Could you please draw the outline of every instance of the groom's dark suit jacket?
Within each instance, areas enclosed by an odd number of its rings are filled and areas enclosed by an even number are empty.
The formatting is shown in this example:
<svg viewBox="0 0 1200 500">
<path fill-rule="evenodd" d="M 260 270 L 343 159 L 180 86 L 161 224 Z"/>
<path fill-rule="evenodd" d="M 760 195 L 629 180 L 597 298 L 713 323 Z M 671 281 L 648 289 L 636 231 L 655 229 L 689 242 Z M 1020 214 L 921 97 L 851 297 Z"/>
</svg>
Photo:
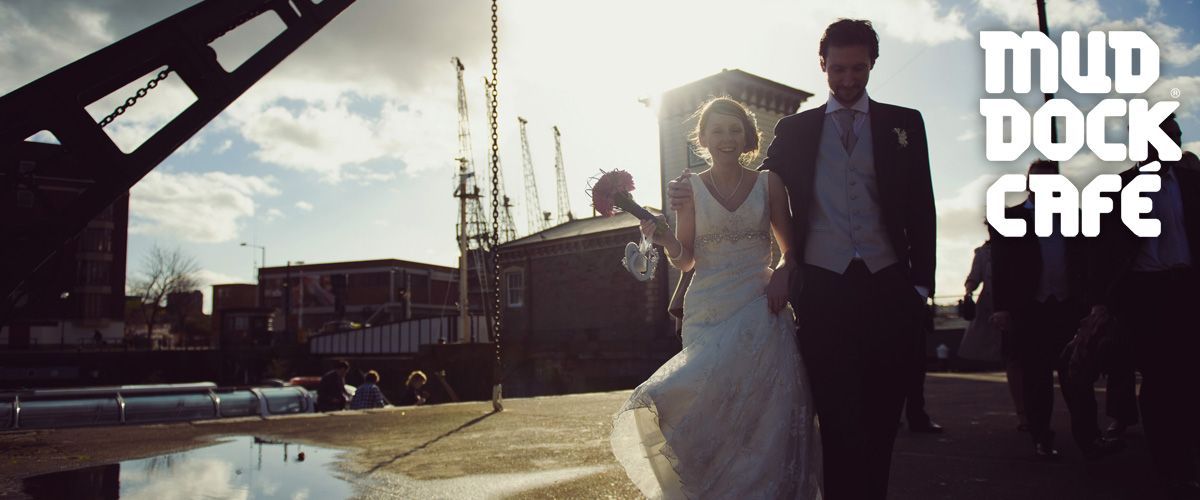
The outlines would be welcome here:
<svg viewBox="0 0 1200 500">
<path fill-rule="evenodd" d="M 932 295 L 934 289 L 936 218 L 925 129 L 920 111 L 869 100 L 868 114 L 871 127 L 874 161 L 882 214 L 888 237 L 900 262 L 907 263 L 912 284 L 927 287 Z M 808 211 L 816 194 L 814 190 L 815 167 L 824 124 L 826 105 L 783 118 L 776 127 L 774 140 L 770 146 L 761 168 L 775 172 L 781 177 L 788 189 L 794 225 L 793 255 L 802 262 L 808 231 Z M 906 137 L 904 142 L 899 139 L 902 131 Z"/>
</svg>

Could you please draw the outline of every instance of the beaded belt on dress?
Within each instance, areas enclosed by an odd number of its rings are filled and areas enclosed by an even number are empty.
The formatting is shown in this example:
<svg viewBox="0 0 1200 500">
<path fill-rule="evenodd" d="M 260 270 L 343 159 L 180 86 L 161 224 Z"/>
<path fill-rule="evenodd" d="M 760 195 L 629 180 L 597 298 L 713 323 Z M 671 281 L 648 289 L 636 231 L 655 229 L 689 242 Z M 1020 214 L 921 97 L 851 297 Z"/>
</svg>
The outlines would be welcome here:
<svg viewBox="0 0 1200 500">
<path fill-rule="evenodd" d="M 720 242 L 731 242 L 743 240 L 756 240 L 769 241 L 770 237 L 769 233 L 765 231 L 749 231 L 747 232 L 730 232 L 704 235 L 695 237 L 695 246 L 699 247 L 703 245 L 714 244 Z"/>
</svg>

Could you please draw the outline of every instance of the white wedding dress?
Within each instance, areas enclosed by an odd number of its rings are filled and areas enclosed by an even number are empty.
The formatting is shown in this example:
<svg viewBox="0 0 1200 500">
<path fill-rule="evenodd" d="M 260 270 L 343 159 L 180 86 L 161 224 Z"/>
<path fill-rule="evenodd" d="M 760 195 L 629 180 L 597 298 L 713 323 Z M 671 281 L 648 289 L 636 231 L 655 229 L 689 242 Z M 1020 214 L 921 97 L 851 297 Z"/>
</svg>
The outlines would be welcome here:
<svg viewBox="0 0 1200 500">
<path fill-rule="evenodd" d="M 759 175 L 747 200 L 732 213 L 722 206 L 696 176 L 691 177 L 696 211 L 695 274 L 684 298 L 683 349 L 636 389 L 614 418 L 611 442 L 615 455 L 637 487 L 650 499 L 797 499 L 812 500 L 821 498 L 821 451 L 806 372 L 796 344 L 794 319 L 790 307 L 775 315 L 768 310 L 765 289 L 770 277 L 771 251 L 767 173 Z"/>
</svg>

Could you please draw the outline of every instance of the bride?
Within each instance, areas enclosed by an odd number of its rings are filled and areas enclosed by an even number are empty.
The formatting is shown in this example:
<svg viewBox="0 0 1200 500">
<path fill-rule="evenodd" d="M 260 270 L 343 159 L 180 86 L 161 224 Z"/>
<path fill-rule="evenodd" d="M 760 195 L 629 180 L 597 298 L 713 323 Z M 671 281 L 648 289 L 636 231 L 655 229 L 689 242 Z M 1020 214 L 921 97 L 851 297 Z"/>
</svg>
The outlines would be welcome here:
<svg viewBox="0 0 1200 500">
<path fill-rule="evenodd" d="M 683 349 L 638 387 L 616 415 L 610 438 L 614 453 L 636 486 L 650 499 L 820 499 L 820 447 L 806 372 L 796 344 L 793 314 L 787 302 L 788 276 L 797 263 L 787 261 L 792 229 L 784 183 L 775 173 L 750 170 L 743 165 L 757 156 L 760 136 L 753 118 L 743 106 L 730 98 L 713 98 L 698 109 L 699 120 L 691 138 L 697 152 L 713 165 L 698 175 L 684 174 L 694 193 L 692 202 L 679 209 L 676 234 L 653 235 L 654 243 L 663 246 L 672 264 L 682 270 L 697 270 L 684 298 Z M 775 270 L 771 270 L 771 229 L 784 253 Z M 656 227 L 652 220 L 643 223 L 642 231 L 649 236 Z"/>
</svg>

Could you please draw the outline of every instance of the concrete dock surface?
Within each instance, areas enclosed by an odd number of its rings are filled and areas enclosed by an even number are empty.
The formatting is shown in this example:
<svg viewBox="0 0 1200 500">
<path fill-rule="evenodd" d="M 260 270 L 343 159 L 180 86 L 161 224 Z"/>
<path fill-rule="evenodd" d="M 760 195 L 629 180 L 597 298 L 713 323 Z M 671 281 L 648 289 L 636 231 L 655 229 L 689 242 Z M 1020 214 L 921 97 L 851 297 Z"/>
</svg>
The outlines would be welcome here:
<svg viewBox="0 0 1200 500">
<path fill-rule="evenodd" d="M 342 450 L 333 475 L 352 484 L 355 499 L 641 499 L 610 452 L 608 437 L 611 417 L 630 391 L 504 400 L 505 412 L 493 413 L 489 402 L 479 402 L 267 418 L 250 418 L 151 425 L 0 431 L 0 498 L 25 498 L 26 477 L 150 457 L 211 445 L 228 436 L 256 436 L 284 442 Z M 1135 499 L 1166 498 L 1166 492 L 1151 467 L 1141 426 L 1132 426 L 1123 438 L 1130 444 L 1122 453 L 1087 462 L 1070 439 L 1069 419 L 1060 396 L 1056 403 L 1053 423 L 1061 458 L 1054 462 L 1036 461 L 1029 435 L 1019 431 L 1003 373 L 950 374 L 930 373 L 926 382 L 927 412 L 946 429 L 945 434 L 917 434 L 902 428 L 897 439 L 888 498 L 899 500 L 962 499 L 982 500 Z M 1105 425 L 1102 384 L 1098 388 L 1101 429 Z"/>
</svg>

